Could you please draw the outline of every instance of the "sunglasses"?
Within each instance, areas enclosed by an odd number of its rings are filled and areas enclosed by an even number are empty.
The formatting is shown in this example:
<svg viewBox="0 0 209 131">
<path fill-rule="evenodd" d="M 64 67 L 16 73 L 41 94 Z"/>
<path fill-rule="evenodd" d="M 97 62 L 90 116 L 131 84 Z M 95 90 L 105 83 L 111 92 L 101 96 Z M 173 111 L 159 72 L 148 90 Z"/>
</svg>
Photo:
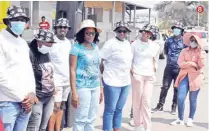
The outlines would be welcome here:
<svg viewBox="0 0 209 131">
<path fill-rule="evenodd" d="M 120 33 L 124 33 L 124 34 L 128 32 L 125 30 L 119 30 L 116 32 Z"/>
<path fill-rule="evenodd" d="M 26 19 L 21 17 L 16 17 L 18 18 L 13 18 L 9 20 L 11 21 L 17 21 L 26 22 Z"/>
<path fill-rule="evenodd" d="M 96 34 L 96 32 L 85 32 L 85 35 L 90 36 L 95 36 Z"/>
<path fill-rule="evenodd" d="M 69 27 L 65 26 L 58 26 L 59 29 L 67 29 Z"/>
</svg>

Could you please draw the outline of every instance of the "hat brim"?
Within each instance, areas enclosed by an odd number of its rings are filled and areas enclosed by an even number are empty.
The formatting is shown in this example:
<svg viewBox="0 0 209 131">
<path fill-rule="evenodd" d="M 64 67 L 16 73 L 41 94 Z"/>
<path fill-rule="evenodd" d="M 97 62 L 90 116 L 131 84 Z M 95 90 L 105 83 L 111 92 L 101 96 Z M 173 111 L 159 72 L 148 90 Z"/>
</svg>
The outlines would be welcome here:
<svg viewBox="0 0 209 131">
<path fill-rule="evenodd" d="M 80 29 L 79 29 L 76 34 L 77 34 L 82 30 L 86 28 L 92 28 L 96 29 L 98 33 L 101 33 L 103 31 L 99 28 L 95 27 L 84 27 Z"/>
<path fill-rule="evenodd" d="M 6 26 L 8 24 L 9 20 L 9 19 L 13 19 L 11 18 L 3 18 L 3 22 Z M 26 23 L 31 19 L 29 17 L 21 16 L 17 16 L 20 17 L 24 17 L 26 19 Z M 18 17 L 13 17 L 13 18 L 17 18 Z"/>
<path fill-rule="evenodd" d="M 184 29 L 176 26 L 172 26 L 171 29 L 174 30 L 172 29 L 176 28 L 180 29 L 184 31 Z"/>
<path fill-rule="evenodd" d="M 116 27 L 113 31 L 114 31 L 116 32 L 119 28 L 124 27 L 122 28 L 126 28 L 127 31 L 130 32 L 132 31 L 128 28 L 124 26 L 118 26 L 120 27 Z"/>
<path fill-rule="evenodd" d="M 38 38 L 38 35 L 34 35 L 34 38 L 39 41 L 49 43 L 53 43 L 54 44 L 58 42 L 53 41 L 47 42 L 49 41 L 45 41 L 43 40 Z"/>
<path fill-rule="evenodd" d="M 203 48 L 202 43 L 203 45 L 201 38 L 197 35 L 199 34 L 188 32 L 190 33 L 185 33 L 183 36 L 183 41 L 186 46 L 190 46 L 190 39 L 192 36 L 196 39 L 197 43 L 201 49 Z"/>
<path fill-rule="evenodd" d="M 66 27 L 63 25 L 55 25 L 54 28 L 59 27 L 59 26 Z M 66 26 L 70 29 L 73 27 L 70 26 Z"/>
</svg>

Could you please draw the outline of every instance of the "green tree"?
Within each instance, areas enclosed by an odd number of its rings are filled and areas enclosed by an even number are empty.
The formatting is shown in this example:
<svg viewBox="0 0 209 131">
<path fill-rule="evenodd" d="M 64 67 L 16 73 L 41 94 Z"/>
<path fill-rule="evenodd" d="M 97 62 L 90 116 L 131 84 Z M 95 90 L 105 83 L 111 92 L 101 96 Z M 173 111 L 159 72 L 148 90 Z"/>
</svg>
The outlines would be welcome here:
<svg viewBox="0 0 209 131">
<path fill-rule="evenodd" d="M 181 22 L 185 25 L 183 26 L 197 26 L 198 24 L 197 20 L 198 18 L 197 12 L 196 11 L 196 7 L 200 5 L 202 5 L 204 8 L 204 12 L 200 14 L 200 26 L 207 27 L 208 21 L 207 23 L 208 17 L 207 13 L 208 11 L 208 1 L 165 1 L 161 2 L 155 6 L 155 10 L 158 11 L 158 16 L 160 19 L 160 25 L 158 25 L 162 28 L 168 28 L 166 27 L 165 27 L 168 23 L 171 27 L 173 23 L 177 21 Z M 165 24 L 166 22 L 167 24 Z"/>
</svg>

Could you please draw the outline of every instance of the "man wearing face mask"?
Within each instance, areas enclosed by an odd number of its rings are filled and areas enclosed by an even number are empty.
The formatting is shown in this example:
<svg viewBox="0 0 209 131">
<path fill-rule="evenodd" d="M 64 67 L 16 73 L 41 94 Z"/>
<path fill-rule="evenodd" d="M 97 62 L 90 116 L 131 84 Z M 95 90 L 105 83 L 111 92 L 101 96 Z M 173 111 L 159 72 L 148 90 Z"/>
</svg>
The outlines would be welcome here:
<svg viewBox="0 0 209 131">
<path fill-rule="evenodd" d="M 35 39 L 31 42 L 29 46 L 31 50 L 30 53 L 30 57 L 34 72 L 36 83 L 36 96 L 35 103 L 32 109 L 32 113 L 28 123 L 27 130 L 28 131 L 33 131 L 37 130 L 41 131 L 45 131 L 48 124 L 49 119 L 52 114 L 54 105 L 54 100 L 53 96 L 55 88 L 54 86 L 53 73 L 53 66 L 49 57 L 49 52 L 51 51 L 54 41 L 54 33 L 48 30 L 39 30 L 39 34 L 35 35 Z"/>
<path fill-rule="evenodd" d="M 54 45 L 52 50 L 50 53 L 50 57 L 55 70 L 54 71 L 55 91 L 55 103 L 54 110 L 49 122 L 49 131 L 54 131 L 54 126 L 56 131 L 60 131 L 62 121 L 63 113 L 63 107 L 68 98 L 69 92 L 70 94 L 69 71 L 69 54 L 71 49 L 71 45 L 70 41 L 66 38 L 66 35 L 68 31 L 71 27 L 69 25 L 69 20 L 68 20 L 65 18 L 62 18 L 58 19 L 54 28 L 55 28 L 56 33 L 55 40 L 57 43 L 58 44 Z"/>
<path fill-rule="evenodd" d="M 175 81 L 179 73 L 179 66 L 177 63 L 179 55 L 182 49 L 183 49 L 186 47 L 183 43 L 183 41 L 182 36 L 184 31 L 182 23 L 177 22 L 174 26 L 170 27 L 173 31 L 174 36 L 171 37 L 166 40 L 164 48 L 164 51 L 167 56 L 167 63 L 164 72 L 163 81 L 163 85 L 161 89 L 160 98 L 156 108 L 153 109 L 152 112 L 161 111 L 163 111 L 163 106 L 165 102 L 168 91 L 173 80 L 175 84 Z M 174 87 L 173 102 L 171 109 L 171 114 L 175 115 L 176 114 L 177 100 L 177 89 L 175 88 Z"/>
<path fill-rule="evenodd" d="M 27 44 L 25 40 L 24 40 L 19 36 L 24 32 L 25 26 L 29 19 L 26 15 L 24 8 L 15 6 L 12 6 L 8 8 L 7 14 L 7 18 L 4 18 L 3 21 L 7 26 L 6 30 L 0 31 L 0 95 L 1 93 L 0 100 L 0 116 L 4 125 L 5 131 L 26 131 L 27 126 L 31 111 L 35 98 L 35 82 L 34 75 L 32 67 L 29 56 L 29 49 Z"/>
</svg>

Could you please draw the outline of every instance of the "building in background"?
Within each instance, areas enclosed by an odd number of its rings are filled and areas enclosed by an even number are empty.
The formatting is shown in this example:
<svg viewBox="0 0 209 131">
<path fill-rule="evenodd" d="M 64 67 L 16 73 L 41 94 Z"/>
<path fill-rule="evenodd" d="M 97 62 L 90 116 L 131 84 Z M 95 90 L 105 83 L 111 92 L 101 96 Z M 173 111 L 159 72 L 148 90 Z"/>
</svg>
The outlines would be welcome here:
<svg viewBox="0 0 209 131">
<path fill-rule="evenodd" d="M 100 41 L 103 42 L 107 40 L 108 38 L 113 37 L 114 33 L 112 31 L 116 23 L 116 22 L 123 21 L 129 22 L 134 34 L 130 35 L 135 37 L 136 33 L 135 29 L 137 29 L 136 26 L 136 10 L 147 9 L 148 9 L 149 13 L 148 17 L 147 22 L 150 22 L 150 15 L 151 9 L 142 5 L 136 4 L 134 2 L 110 1 L 84 1 L 82 11 L 82 20 L 85 19 L 89 19 L 87 18 L 94 20 L 98 27 L 100 27 L 103 31 L 100 37 Z M 57 2 L 55 1 L 11 1 L 11 5 L 21 6 L 25 8 L 28 16 L 31 18 L 30 23 L 30 28 L 34 30 L 38 29 L 38 26 L 42 16 L 45 16 L 47 21 L 50 23 L 52 29 L 54 22 L 56 18 L 56 14 Z M 76 28 L 78 28 L 80 24 L 75 19 L 75 24 L 71 25 L 72 26 L 76 26 Z M 75 12 L 76 13 L 80 12 L 79 11 L 79 10 Z M 26 33 L 27 36 L 30 33 Z M 77 31 L 75 29 L 73 32 Z M 64 1 L 62 2 L 66 2 L 68 1 Z M 127 19 L 124 18 L 129 18 Z"/>
</svg>

